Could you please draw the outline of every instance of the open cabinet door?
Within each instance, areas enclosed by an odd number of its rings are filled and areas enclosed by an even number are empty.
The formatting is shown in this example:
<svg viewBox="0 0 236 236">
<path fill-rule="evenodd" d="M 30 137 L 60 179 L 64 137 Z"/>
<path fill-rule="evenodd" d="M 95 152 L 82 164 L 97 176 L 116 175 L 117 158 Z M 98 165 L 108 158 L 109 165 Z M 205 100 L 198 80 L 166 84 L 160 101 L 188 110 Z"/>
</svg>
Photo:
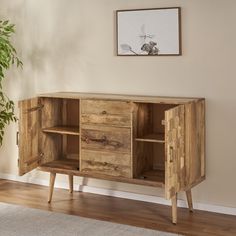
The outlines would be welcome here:
<svg viewBox="0 0 236 236">
<path fill-rule="evenodd" d="M 165 150 L 166 153 L 165 158 L 165 195 L 167 199 L 174 197 L 177 192 L 184 188 L 185 182 L 185 123 L 185 105 L 179 105 L 169 110 L 165 111 Z"/>
<path fill-rule="evenodd" d="M 42 106 L 40 103 L 38 98 L 34 98 L 32 99 L 24 100 L 19 102 L 19 113 L 20 111 L 19 118 L 19 175 L 23 175 L 28 172 L 39 166 L 40 161 L 43 155 L 40 152 L 40 148 L 39 140 L 40 142 L 41 110 Z"/>
</svg>

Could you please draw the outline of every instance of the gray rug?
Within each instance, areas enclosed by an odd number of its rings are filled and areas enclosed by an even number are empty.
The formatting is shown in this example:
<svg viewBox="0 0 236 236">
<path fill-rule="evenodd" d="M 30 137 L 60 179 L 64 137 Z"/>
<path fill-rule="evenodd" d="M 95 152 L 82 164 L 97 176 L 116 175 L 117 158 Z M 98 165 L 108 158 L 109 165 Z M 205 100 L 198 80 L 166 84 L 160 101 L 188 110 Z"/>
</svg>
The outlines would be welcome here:
<svg viewBox="0 0 236 236">
<path fill-rule="evenodd" d="M 0 203 L 0 236 L 69 236 L 173 236 L 178 234 L 173 234 L 167 233 L 146 229 L 135 227 L 119 224 L 96 220 L 81 217 L 58 213 L 28 208 L 20 206 L 13 205 L 2 203 Z"/>
</svg>

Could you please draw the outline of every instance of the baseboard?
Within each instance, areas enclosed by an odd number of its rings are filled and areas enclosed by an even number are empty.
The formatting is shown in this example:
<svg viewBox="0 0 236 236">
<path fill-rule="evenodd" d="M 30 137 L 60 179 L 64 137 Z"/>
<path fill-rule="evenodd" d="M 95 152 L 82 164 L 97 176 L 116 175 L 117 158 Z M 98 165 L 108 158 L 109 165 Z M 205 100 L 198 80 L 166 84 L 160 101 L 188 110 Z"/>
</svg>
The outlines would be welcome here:
<svg viewBox="0 0 236 236">
<path fill-rule="evenodd" d="M 170 205 L 170 201 L 167 200 L 161 197 L 134 193 L 115 190 L 99 188 L 75 184 L 73 189 L 78 189 L 79 191 L 97 194 L 116 197 L 128 199 L 148 202 L 152 203 L 156 203 L 166 205 Z M 212 212 L 231 215 L 236 215 L 236 208 L 209 204 L 199 203 L 194 202 L 194 209 L 202 210 Z M 8 174 L 4 174 L 0 173 L 0 178 L 9 180 L 22 182 L 36 184 L 46 186 L 48 186 L 48 181 L 35 178 L 31 177 L 27 174 L 21 177 L 19 176 Z M 56 181 L 55 186 L 57 188 L 68 189 L 68 184 L 63 182 Z M 186 201 L 178 199 L 178 206 L 181 207 L 187 208 L 187 206 Z"/>
</svg>

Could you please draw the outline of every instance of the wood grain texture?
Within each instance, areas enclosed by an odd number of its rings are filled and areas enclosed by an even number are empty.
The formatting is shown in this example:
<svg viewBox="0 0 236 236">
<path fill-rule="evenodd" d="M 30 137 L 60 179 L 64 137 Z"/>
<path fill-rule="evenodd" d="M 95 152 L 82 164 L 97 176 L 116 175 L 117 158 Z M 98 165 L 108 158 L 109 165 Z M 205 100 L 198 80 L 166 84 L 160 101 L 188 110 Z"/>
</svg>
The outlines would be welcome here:
<svg viewBox="0 0 236 236">
<path fill-rule="evenodd" d="M 186 191 L 186 194 L 188 205 L 190 212 L 193 212 L 193 207 L 192 194 L 191 189 L 190 189 Z"/>
<path fill-rule="evenodd" d="M 38 169 L 42 171 L 49 172 L 53 172 L 61 174 L 78 176 L 85 177 L 100 179 L 105 180 L 113 181 L 132 184 L 148 186 L 164 188 L 165 186 L 163 182 L 161 181 L 156 182 L 156 181 L 133 178 L 129 178 L 120 176 L 114 176 L 106 174 L 105 175 L 102 171 L 94 173 L 82 171 L 78 171 L 74 164 L 69 167 L 71 168 L 66 169 L 63 165 L 62 166 L 58 160 L 40 166 Z M 55 162 L 60 164 L 59 166 L 55 165 Z"/>
<path fill-rule="evenodd" d="M 53 168 L 64 169 L 66 171 L 70 170 L 74 170 L 78 171 L 79 167 L 79 161 L 77 160 L 61 158 L 61 159 L 54 160 L 52 161 L 41 165 L 40 167 L 51 168 L 51 169 Z M 67 172 L 68 174 L 71 172 Z"/>
<path fill-rule="evenodd" d="M 49 133 L 53 133 L 62 134 L 75 135 L 79 136 L 80 135 L 79 131 L 79 127 L 75 127 L 61 126 L 57 126 L 53 127 L 50 127 L 42 129 L 43 132 Z"/>
<path fill-rule="evenodd" d="M 121 127 L 131 127 L 131 106 L 130 102 L 116 101 L 93 100 L 92 100 L 81 100 L 81 123 L 84 124 L 88 124 L 109 125 Z"/>
<path fill-rule="evenodd" d="M 165 112 L 165 118 L 166 124 L 165 128 L 166 130 L 165 134 L 166 138 L 165 137 L 166 143 L 166 151 L 165 172 L 165 186 L 166 184 L 165 195 L 167 199 L 174 197 L 176 193 L 185 188 L 185 109 L 184 105 L 180 105 Z"/>
<path fill-rule="evenodd" d="M 56 176 L 56 173 L 50 173 L 49 189 L 48 203 L 51 203 L 53 193 L 55 180 Z"/>
<path fill-rule="evenodd" d="M 74 191 L 73 195 L 69 194 L 67 190 L 63 189 L 55 189 L 54 192 L 53 200 L 50 205 L 47 203 L 48 187 L 5 180 L 0 180 L 0 202 L 19 205 L 32 208 L 68 214 L 72 215 L 86 217 L 106 221 L 147 228 L 191 236 L 236 236 L 236 216 L 232 216 L 228 215 L 203 211 L 195 210 L 193 215 L 187 208 L 178 208 L 178 225 L 172 225 L 170 215 L 171 211 L 171 207 L 163 205 L 114 197 Z"/>
<path fill-rule="evenodd" d="M 103 150 L 109 151 L 127 153 L 131 153 L 131 130 L 128 128 L 120 128 L 114 127 L 104 126 L 81 125 L 81 145 L 82 149 L 98 150 L 105 151 Z"/>
<path fill-rule="evenodd" d="M 205 102 L 206 101 L 202 100 L 194 103 L 190 103 L 185 105 L 185 121 L 186 125 L 185 136 L 185 150 L 186 156 L 185 160 L 186 170 L 186 189 L 190 188 L 200 181 L 205 178 Z"/>
<path fill-rule="evenodd" d="M 79 160 L 80 136 L 79 138 L 80 133 L 79 129 L 80 123 L 80 102 L 79 100 L 71 99 L 63 99 L 63 115 L 62 113 L 63 121 L 63 126 L 68 127 L 68 128 L 75 127 L 76 130 L 73 131 L 77 134 L 76 135 L 75 137 L 72 133 L 68 133 L 64 135 L 63 136 L 63 156 L 66 158 L 74 159 Z"/>
<path fill-rule="evenodd" d="M 57 126 L 62 124 L 62 104 L 63 104 L 61 99 L 44 98 L 40 100 L 44 106 L 42 110 L 42 130 L 45 128 Z M 43 132 L 42 135 L 42 149 L 44 154 L 44 158 L 43 159 L 42 164 L 58 159 L 62 154 L 62 139 L 61 135 L 53 134 L 48 134 Z"/>
<path fill-rule="evenodd" d="M 129 154 L 121 153 L 113 153 L 101 151 L 97 151 L 89 150 L 82 149 L 81 155 L 82 155 L 81 165 L 81 169 L 79 169 L 83 172 L 90 172 L 92 176 L 94 172 L 95 173 L 98 173 L 110 175 L 130 178 L 132 177 L 131 166 L 131 155 Z"/>
<path fill-rule="evenodd" d="M 41 141 L 40 137 L 41 119 L 41 104 L 38 98 L 31 99 L 25 100 L 19 102 L 18 107 L 19 105 L 19 175 L 22 175 L 30 171 L 38 166 L 42 158 L 42 154 L 40 146 L 40 141 Z"/>
<path fill-rule="evenodd" d="M 165 118 L 165 111 L 172 108 L 177 105 L 171 104 L 166 104 L 144 103 L 136 103 L 136 109 L 134 109 L 136 122 L 135 120 L 134 125 L 135 123 L 134 132 L 134 140 L 139 142 L 134 142 L 134 176 L 137 177 L 144 171 L 151 170 L 157 170 L 155 169 L 164 170 L 165 168 L 165 152 L 164 148 L 165 138 L 165 126 L 163 121 Z M 157 143 L 155 144 L 143 144 L 140 142 L 144 142 Z"/>
<path fill-rule="evenodd" d="M 44 96 L 40 97 L 39 102 L 34 106 L 30 103 L 26 103 L 26 109 L 29 113 L 36 114 L 38 110 L 42 110 L 40 115 L 27 117 L 28 121 L 35 123 L 39 121 L 39 135 L 34 132 L 29 134 L 34 142 L 38 139 L 37 145 L 30 149 L 38 150 L 39 155 L 33 155 L 28 159 L 24 161 L 25 166 L 31 166 L 29 170 L 34 168 L 41 162 L 41 170 L 56 173 L 96 178 L 143 185 L 161 187 L 165 187 L 165 195 L 167 199 L 173 199 L 179 191 L 187 190 L 188 201 L 191 206 L 191 197 L 189 193 L 192 187 L 201 182 L 205 177 L 205 99 L 193 99 L 154 97 L 145 97 L 114 95 L 74 94 L 65 94 L 61 97 L 57 94 L 50 97 Z M 33 128 L 27 123 L 22 123 L 25 130 Z M 177 221 L 177 214 L 173 213 L 173 223 Z M 176 203 L 172 201 L 173 210 Z"/>
</svg>

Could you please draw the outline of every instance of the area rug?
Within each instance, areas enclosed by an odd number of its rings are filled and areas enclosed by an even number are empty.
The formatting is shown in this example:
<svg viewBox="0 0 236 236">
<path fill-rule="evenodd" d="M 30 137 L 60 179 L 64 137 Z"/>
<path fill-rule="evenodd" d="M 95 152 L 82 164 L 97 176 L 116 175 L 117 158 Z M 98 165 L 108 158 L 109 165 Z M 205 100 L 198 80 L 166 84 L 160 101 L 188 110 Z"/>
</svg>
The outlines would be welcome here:
<svg viewBox="0 0 236 236">
<path fill-rule="evenodd" d="M 69 236 L 175 236 L 179 234 L 168 233 L 147 229 L 130 226 L 114 223 L 96 220 L 77 216 L 73 216 L 65 214 L 28 208 L 26 207 L 8 204 L 4 203 L 0 203 L 0 236 Z"/>
</svg>

